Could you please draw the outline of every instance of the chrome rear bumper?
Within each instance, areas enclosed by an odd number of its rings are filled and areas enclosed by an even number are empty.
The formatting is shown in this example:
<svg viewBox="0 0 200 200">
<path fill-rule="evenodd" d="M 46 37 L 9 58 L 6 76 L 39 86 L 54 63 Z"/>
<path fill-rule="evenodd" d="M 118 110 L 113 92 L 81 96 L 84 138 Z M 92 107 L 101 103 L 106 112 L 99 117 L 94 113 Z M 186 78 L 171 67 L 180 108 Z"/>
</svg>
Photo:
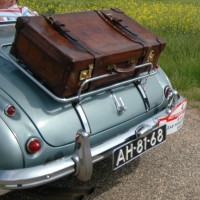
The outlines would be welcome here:
<svg viewBox="0 0 200 200">
<path fill-rule="evenodd" d="M 118 146 L 125 142 L 131 137 L 136 136 L 141 137 L 151 130 L 159 125 L 159 119 L 166 119 L 169 115 L 169 108 L 168 108 L 146 120 L 134 127 L 117 136 L 94 147 L 90 148 L 89 139 L 89 134 L 83 131 L 79 131 L 77 135 L 77 147 L 75 152 L 73 156 L 68 157 L 64 157 L 60 159 L 44 164 L 37 166 L 28 168 L 12 170 L 0 170 L 0 183 L 1 187 L 8 190 L 12 190 L 30 188 L 42 185 L 51 182 L 60 178 L 71 174 L 75 174 L 79 179 L 86 181 L 90 179 L 92 175 L 93 164 L 111 155 L 113 150 Z M 184 100 L 181 96 L 177 101 L 174 106 L 178 105 Z"/>
</svg>

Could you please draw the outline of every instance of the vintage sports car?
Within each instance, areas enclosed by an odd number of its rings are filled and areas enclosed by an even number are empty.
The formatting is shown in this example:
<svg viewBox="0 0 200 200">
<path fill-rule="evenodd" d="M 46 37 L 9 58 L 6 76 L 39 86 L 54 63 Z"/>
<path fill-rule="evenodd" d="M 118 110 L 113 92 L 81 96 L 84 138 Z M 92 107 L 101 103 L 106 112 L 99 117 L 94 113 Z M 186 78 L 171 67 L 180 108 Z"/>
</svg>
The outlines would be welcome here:
<svg viewBox="0 0 200 200">
<path fill-rule="evenodd" d="M 161 144 L 167 139 L 167 135 L 178 131 L 182 126 L 187 102 L 172 86 L 168 78 L 159 65 L 154 66 L 150 61 L 136 66 L 136 68 L 145 68 L 149 66 L 147 71 L 144 70 L 136 76 L 127 78 L 87 92 L 82 91 L 84 85 L 91 81 L 96 81 L 91 78 L 86 79 L 81 85 L 77 95 L 68 98 L 56 96 L 31 73 L 26 67 L 23 62 L 18 62 L 17 58 L 10 54 L 10 50 L 15 36 L 15 22 L 0 22 L 0 43 L 1 47 L 0 56 L 0 156 L 0 190 L 1 194 L 11 191 L 21 189 L 31 188 L 49 183 L 65 176 L 72 174 L 76 175 L 78 179 L 86 181 L 91 179 L 93 168 L 93 164 L 109 156 L 112 156 L 113 162 L 113 170 L 116 170 L 148 151 Z"/>
</svg>

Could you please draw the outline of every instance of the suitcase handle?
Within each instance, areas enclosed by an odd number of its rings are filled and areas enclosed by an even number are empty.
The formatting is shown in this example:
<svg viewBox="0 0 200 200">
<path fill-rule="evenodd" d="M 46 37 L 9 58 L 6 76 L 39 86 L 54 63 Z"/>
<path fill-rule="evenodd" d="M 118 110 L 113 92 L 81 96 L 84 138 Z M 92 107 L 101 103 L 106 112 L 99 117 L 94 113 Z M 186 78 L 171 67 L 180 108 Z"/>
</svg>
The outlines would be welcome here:
<svg viewBox="0 0 200 200">
<path fill-rule="evenodd" d="M 118 65 L 114 65 L 113 69 L 115 72 L 122 73 L 126 73 L 135 71 L 136 64 L 135 63 L 131 63 L 131 60 L 126 68 L 121 68 L 116 66 Z"/>
</svg>

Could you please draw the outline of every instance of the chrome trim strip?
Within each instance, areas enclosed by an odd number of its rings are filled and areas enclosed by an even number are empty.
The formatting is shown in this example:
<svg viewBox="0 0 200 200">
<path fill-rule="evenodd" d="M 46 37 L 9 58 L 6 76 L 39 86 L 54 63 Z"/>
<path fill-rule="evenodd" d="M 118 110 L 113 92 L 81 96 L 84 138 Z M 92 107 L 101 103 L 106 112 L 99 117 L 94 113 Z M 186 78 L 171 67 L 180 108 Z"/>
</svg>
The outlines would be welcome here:
<svg viewBox="0 0 200 200">
<path fill-rule="evenodd" d="M 91 133 L 91 129 L 90 128 L 89 123 L 85 114 L 81 105 L 79 104 L 78 103 L 75 107 L 76 110 L 79 116 L 82 123 L 83 129 L 86 131 L 84 132 Z"/>
<path fill-rule="evenodd" d="M 141 84 L 142 83 L 136 83 L 136 85 L 135 83 L 136 87 L 138 90 L 143 100 L 145 107 L 146 111 L 148 112 L 150 109 L 150 104 L 148 98 L 144 89 Z"/>
<path fill-rule="evenodd" d="M 8 21 L 0 22 L 0 26 L 4 26 L 13 25 L 14 26 L 16 22 L 16 20 L 10 20 Z"/>
<path fill-rule="evenodd" d="M 76 168 L 75 163 L 72 157 L 64 157 L 60 159 L 48 163 L 33 167 L 21 169 L 11 170 L 0 170 L 0 182 L 1 188 L 4 188 L 10 190 L 22 189 L 34 187 L 48 183 L 60 178 L 71 174 L 76 172 Z M 127 141 L 135 135 L 138 128 L 145 124 L 151 127 L 156 127 L 157 125 L 158 119 L 167 117 L 168 115 L 165 109 L 157 114 L 139 124 L 132 128 L 113 138 L 90 149 L 91 154 L 92 158 L 92 163 L 95 163 L 111 155 L 114 148 L 119 145 Z M 178 105 L 184 98 L 180 97 L 176 105 Z M 77 156 L 76 152 L 73 156 Z M 80 168 L 81 163 L 78 163 Z"/>
</svg>

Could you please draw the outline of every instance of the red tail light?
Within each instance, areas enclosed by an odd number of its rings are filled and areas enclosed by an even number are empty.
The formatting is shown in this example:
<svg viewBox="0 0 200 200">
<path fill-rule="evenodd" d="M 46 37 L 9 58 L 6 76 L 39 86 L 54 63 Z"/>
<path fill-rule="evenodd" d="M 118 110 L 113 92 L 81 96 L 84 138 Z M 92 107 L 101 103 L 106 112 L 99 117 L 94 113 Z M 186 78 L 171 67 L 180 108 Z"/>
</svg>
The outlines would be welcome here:
<svg viewBox="0 0 200 200">
<path fill-rule="evenodd" d="M 27 143 L 27 149 L 29 153 L 33 154 L 37 152 L 41 149 L 41 144 L 39 140 L 40 139 L 35 138 L 31 138 Z"/>
<path fill-rule="evenodd" d="M 166 86 L 164 90 L 164 94 L 166 98 L 168 98 L 171 92 L 171 88 L 168 86 Z"/>
<path fill-rule="evenodd" d="M 158 69 L 160 67 L 157 63 L 154 67 L 154 69 Z"/>
<path fill-rule="evenodd" d="M 12 117 L 16 114 L 16 110 L 15 106 L 11 105 L 8 105 L 4 110 L 5 114 L 10 117 Z"/>
</svg>

